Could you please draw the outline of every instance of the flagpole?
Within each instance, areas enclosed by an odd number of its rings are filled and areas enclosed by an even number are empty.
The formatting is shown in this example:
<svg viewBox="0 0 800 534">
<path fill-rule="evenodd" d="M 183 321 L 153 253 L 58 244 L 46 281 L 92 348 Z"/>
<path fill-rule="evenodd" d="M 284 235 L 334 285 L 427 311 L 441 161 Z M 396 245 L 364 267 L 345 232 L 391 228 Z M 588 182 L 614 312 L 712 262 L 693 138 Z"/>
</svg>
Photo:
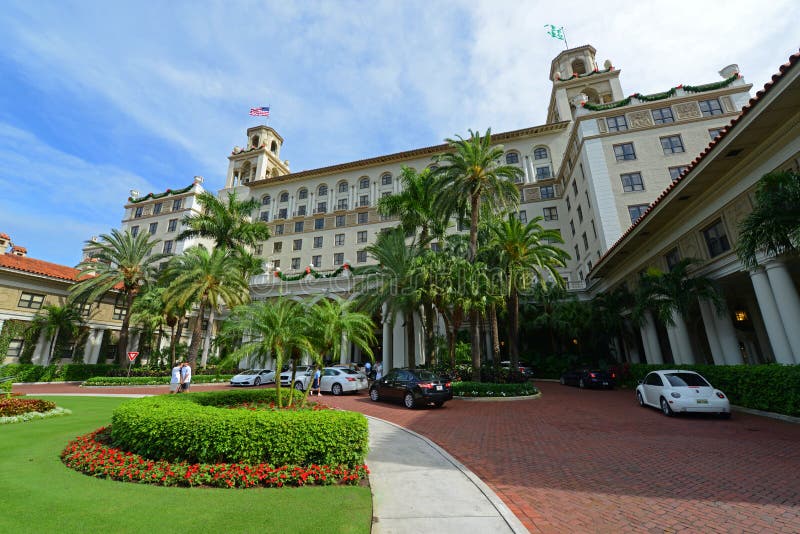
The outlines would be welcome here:
<svg viewBox="0 0 800 534">
<path fill-rule="evenodd" d="M 561 27 L 561 31 L 564 38 L 565 45 L 566 49 L 570 49 L 569 48 L 566 37 L 566 32 L 565 32 L 563 27 Z"/>
</svg>

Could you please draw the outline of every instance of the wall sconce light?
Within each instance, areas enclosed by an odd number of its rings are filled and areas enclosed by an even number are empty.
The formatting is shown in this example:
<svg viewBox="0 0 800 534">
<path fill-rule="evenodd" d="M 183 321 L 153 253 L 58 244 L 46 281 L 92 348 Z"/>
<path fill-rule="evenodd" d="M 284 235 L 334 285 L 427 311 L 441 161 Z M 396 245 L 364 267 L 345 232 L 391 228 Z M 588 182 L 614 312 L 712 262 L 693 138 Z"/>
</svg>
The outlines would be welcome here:
<svg viewBox="0 0 800 534">
<path fill-rule="evenodd" d="M 734 318 L 736 322 L 744 322 L 748 321 L 748 316 L 745 310 L 736 310 L 734 313 Z"/>
</svg>

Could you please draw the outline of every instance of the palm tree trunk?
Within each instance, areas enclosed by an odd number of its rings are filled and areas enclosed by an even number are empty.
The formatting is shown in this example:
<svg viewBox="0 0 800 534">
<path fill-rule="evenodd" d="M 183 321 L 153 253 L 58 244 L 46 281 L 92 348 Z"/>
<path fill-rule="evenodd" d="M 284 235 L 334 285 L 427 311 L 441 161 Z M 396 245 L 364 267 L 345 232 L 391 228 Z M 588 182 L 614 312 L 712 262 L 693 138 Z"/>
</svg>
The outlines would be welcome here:
<svg viewBox="0 0 800 534">
<path fill-rule="evenodd" d="M 405 324 L 407 339 L 407 351 L 408 367 L 411 369 L 415 369 L 415 361 L 416 357 L 415 353 L 416 349 L 415 345 L 414 326 L 414 321 L 413 312 L 407 312 L 405 318 Z"/>
<path fill-rule="evenodd" d="M 172 327 L 172 334 L 170 348 L 170 366 L 173 367 L 175 366 L 176 356 L 176 351 L 177 345 L 183 333 L 183 323 L 184 317 L 183 315 L 177 319 L 177 332 L 175 326 Z"/>
<path fill-rule="evenodd" d="M 492 304 L 489 309 L 489 315 L 492 339 L 493 357 L 493 362 L 496 366 L 500 359 L 500 345 L 498 324 L 497 317 L 497 312 L 495 304 Z"/>
<path fill-rule="evenodd" d="M 472 310 L 470 314 L 471 350 L 472 368 L 472 380 L 476 382 L 480 382 L 480 366 L 481 362 L 480 337 L 480 320 L 478 310 Z"/>
<path fill-rule="evenodd" d="M 133 296 L 129 294 L 126 294 L 126 312 L 121 327 L 117 355 L 118 364 L 124 366 L 127 361 L 127 347 L 129 335 L 129 329 L 131 310 L 133 302 Z"/>
<path fill-rule="evenodd" d="M 519 296 L 516 289 L 512 289 L 508 305 L 509 315 L 509 347 L 510 365 L 512 370 L 518 369 L 519 363 Z"/>
<path fill-rule="evenodd" d="M 48 359 L 46 363 L 45 361 L 45 366 L 50 364 L 53 358 L 53 355 L 57 340 L 60 328 L 56 327 L 55 331 L 52 337 L 48 354 Z"/>
<path fill-rule="evenodd" d="M 425 340 L 426 361 L 430 364 L 434 363 L 435 358 L 434 351 L 435 353 L 434 323 L 435 313 L 433 304 L 430 302 L 425 302 L 423 305 L 423 311 L 425 318 L 425 326 L 424 330 Z"/>
<path fill-rule="evenodd" d="M 209 314 L 209 321 L 204 342 L 201 365 L 204 369 L 207 365 L 207 361 L 211 343 L 212 331 L 214 325 L 215 317 L 215 311 L 214 307 L 212 307 Z"/>
<path fill-rule="evenodd" d="M 204 300 L 201 300 L 196 320 L 193 328 L 191 341 L 188 353 L 188 361 L 193 371 L 196 369 L 196 362 L 200 347 L 200 344 L 202 340 L 202 323 L 205 311 L 205 304 Z"/>
<path fill-rule="evenodd" d="M 164 333 L 163 326 L 164 325 L 160 325 L 158 331 L 156 342 L 157 360 L 157 364 L 159 367 L 162 363 L 161 345 Z M 152 350 L 151 353 L 152 355 Z"/>
</svg>

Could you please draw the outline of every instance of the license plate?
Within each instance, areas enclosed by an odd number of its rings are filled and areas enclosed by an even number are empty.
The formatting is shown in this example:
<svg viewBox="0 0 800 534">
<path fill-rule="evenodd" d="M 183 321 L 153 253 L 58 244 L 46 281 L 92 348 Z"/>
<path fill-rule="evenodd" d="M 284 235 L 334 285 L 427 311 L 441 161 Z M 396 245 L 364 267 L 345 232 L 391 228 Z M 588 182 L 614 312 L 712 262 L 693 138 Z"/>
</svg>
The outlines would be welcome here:
<svg viewBox="0 0 800 534">
<path fill-rule="evenodd" d="M 442 391 L 443 390 L 443 386 L 439 385 L 440 386 L 436 386 L 436 390 L 438 391 Z"/>
<path fill-rule="evenodd" d="M 603 386 L 608 386 L 608 382 L 603 382 Z"/>
<path fill-rule="evenodd" d="M 697 404 L 708 404 L 708 400 L 704 399 L 698 399 L 696 400 Z"/>
</svg>

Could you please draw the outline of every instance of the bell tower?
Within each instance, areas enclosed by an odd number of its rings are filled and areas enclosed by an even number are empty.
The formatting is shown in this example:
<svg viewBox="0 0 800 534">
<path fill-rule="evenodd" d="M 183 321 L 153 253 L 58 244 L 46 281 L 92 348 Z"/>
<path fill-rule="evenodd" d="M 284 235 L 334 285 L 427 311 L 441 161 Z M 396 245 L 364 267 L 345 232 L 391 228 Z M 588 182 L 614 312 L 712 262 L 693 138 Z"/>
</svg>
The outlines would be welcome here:
<svg viewBox="0 0 800 534">
<path fill-rule="evenodd" d="M 585 100 L 598 104 L 612 102 L 624 98 L 619 78 L 620 71 L 614 67 L 610 60 L 606 60 L 602 66 L 598 66 L 596 59 L 596 49 L 590 45 L 585 45 L 566 50 L 554 58 L 551 64 L 550 78 L 553 84 L 547 122 L 556 122 L 573 119 L 575 106 Z"/>
<path fill-rule="evenodd" d="M 260 125 L 247 129 L 247 141 L 244 149 L 238 146 L 234 147 L 229 158 L 229 167 L 226 180 L 226 188 L 234 187 L 272 178 L 290 173 L 288 160 L 281 161 L 280 155 L 283 139 L 274 129 L 265 125 Z"/>
</svg>

